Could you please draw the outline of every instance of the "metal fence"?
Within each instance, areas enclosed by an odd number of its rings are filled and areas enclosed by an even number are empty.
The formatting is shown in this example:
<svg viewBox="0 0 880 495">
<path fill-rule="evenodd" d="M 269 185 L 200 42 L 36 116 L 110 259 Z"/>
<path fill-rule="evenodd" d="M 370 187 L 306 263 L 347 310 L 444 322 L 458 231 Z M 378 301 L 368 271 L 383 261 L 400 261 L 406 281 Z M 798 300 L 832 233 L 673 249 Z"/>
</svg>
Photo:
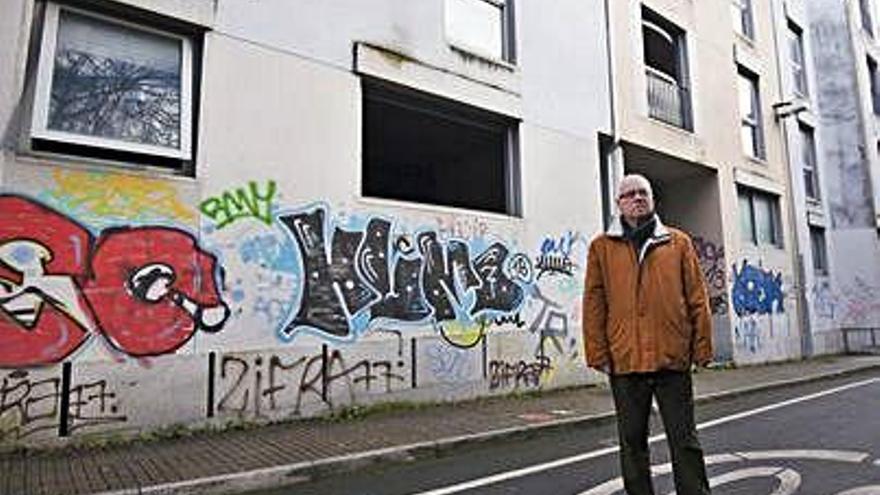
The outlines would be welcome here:
<svg viewBox="0 0 880 495">
<path fill-rule="evenodd" d="M 680 85 L 672 77 L 649 67 L 646 69 L 649 112 L 651 117 L 672 125 L 685 129 L 689 129 L 688 102 L 688 93 L 687 88 Z"/>
<path fill-rule="evenodd" d="M 880 328 L 871 328 L 860 327 L 856 328 L 841 328 L 843 340 L 844 350 L 845 354 L 858 354 L 856 353 L 876 354 L 880 353 L 880 347 L 877 346 L 880 341 Z"/>
</svg>

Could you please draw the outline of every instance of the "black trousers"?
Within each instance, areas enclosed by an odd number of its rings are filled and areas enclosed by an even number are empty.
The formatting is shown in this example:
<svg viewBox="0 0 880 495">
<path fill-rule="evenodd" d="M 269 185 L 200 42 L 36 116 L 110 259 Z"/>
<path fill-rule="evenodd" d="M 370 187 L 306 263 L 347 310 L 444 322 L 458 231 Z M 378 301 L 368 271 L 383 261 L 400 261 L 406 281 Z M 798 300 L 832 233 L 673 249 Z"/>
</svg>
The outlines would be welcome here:
<svg viewBox="0 0 880 495">
<path fill-rule="evenodd" d="M 657 399 L 666 435 L 672 461 L 676 495 L 710 495 L 702 448 L 698 441 L 694 417 L 694 406 L 691 376 L 689 372 L 666 371 L 659 372 L 612 375 L 610 380 L 617 414 L 617 423 L 620 447 L 620 464 L 627 495 L 654 495 L 651 479 L 648 439 L 649 433 L 649 419 L 653 396 Z"/>
</svg>

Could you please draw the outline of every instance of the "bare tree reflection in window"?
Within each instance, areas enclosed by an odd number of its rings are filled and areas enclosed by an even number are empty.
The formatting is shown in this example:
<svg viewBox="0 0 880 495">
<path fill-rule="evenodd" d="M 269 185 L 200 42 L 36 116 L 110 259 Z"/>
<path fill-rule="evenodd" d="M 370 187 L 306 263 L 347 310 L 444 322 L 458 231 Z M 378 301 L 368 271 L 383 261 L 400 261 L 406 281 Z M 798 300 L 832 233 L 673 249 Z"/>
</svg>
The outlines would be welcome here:
<svg viewBox="0 0 880 495">
<path fill-rule="evenodd" d="M 139 143 L 174 148 L 178 148 L 180 143 L 180 74 L 120 60 L 98 56 L 78 50 L 64 50 L 56 53 L 52 85 L 48 127 L 54 130 L 118 139 Z"/>
</svg>

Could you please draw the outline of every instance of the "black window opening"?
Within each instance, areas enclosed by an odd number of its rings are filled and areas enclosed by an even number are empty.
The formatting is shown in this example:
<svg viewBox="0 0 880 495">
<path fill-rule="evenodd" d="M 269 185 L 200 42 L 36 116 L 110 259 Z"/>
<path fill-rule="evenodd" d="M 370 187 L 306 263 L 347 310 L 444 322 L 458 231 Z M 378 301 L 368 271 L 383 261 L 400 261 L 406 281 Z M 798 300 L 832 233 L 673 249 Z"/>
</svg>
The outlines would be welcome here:
<svg viewBox="0 0 880 495">
<path fill-rule="evenodd" d="M 799 123 L 799 129 L 801 138 L 802 156 L 801 160 L 803 169 L 805 194 L 807 198 L 819 201 L 820 197 L 820 192 L 817 165 L 815 137 L 813 128 Z"/>
<path fill-rule="evenodd" d="M 646 74 L 649 115 L 653 118 L 686 130 L 692 130 L 685 35 L 684 31 L 651 10 L 642 7 L 642 19 L 643 53 Z"/>
<path fill-rule="evenodd" d="M 364 196 L 480 210 L 517 216 L 521 214 L 519 204 L 518 154 L 518 120 L 457 102 L 381 82 L 363 79 L 363 179 L 362 192 Z"/>
<path fill-rule="evenodd" d="M 878 75 L 878 66 L 875 60 L 868 56 L 866 60 L 867 63 L 869 82 L 873 111 L 876 115 L 880 115 L 880 79 L 880 75 Z"/>
<path fill-rule="evenodd" d="M 828 275 L 829 271 L 828 259 L 825 235 L 825 229 L 819 227 L 811 226 L 809 227 L 814 272 L 818 275 Z"/>
<path fill-rule="evenodd" d="M 131 165 L 140 165 L 171 169 L 176 173 L 193 175 L 196 151 L 203 28 L 134 7 L 109 5 L 91 11 L 53 2 L 47 2 L 36 9 L 40 30 L 34 32 L 28 71 L 33 97 L 29 111 L 30 121 L 21 146 L 32 151 Z"/>
</svg>

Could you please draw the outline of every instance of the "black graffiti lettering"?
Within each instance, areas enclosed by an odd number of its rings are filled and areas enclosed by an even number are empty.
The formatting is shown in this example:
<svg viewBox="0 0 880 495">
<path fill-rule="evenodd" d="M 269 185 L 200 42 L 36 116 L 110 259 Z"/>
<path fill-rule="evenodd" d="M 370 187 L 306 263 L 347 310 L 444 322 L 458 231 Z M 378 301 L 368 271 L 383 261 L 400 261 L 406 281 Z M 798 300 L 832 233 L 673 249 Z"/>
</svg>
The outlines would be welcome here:
<svg viewBox="0 0 880 495">
<path fill-rule="evenodd" d="M 536 265 L 538 272 L 536 280 L 541 278 L 546 273 L 552 275 L 558 275 L 573 276 L 574 266 L 573 262 L 566 256 L 546 254 L 538 257 Z"/>
<path fill-rule="evenodd" d="M 521 315 L 518 311 L 516 314 L 508 316 L 503 316 L 494 318 L 493 323 L 497 326 L 501 326 L 505 324 L 514 324 L 518 328 L 522 328 L 526 323 L 521 319 Z"/>
<path fill-rule="evenodd" d="M 285 333 L 290 334 L 299 326 L 309 326 L 336 336 L 347 336 L 350 332 L 349 324 L 338 295 L 334 289 L 333 280 L 329 269 L 324 237 L 324 209 L 318 209 L 313 212 L 282 216 L 278 219 L 294 236 L 301 256 L 303 267 L 303 294 L 298 312 L 289 326 L 285 329 Z"/>
<path fill-rule="evenodd" d="M 531 363 L 522 360 L 515 362 L 509 362 L 498 360 L 493 360 L 489 362 L 490 389 L 507 388 L 519 388 L 520 386 L 531 387 L 540 387 L 542 375 L 547 371 L 552 369 L 549 357 L 541 356 Z"/>
<path fill-rule="evenodd" d="M 299 414 L 301 410 L 304 397 L 308 394 L 314 394 L 320 399 L 328 403 L 332 409 L 332 397 L 322 391 L 325 384 L 325 368 L 322 355 L 317 355 L 307 359 L 298 387 L 298 391 L 295 404 L 295 413 Z"/>
<path fill-rule="evenodd" d="M 233 384 L 220 399 L 217 408 L 220 412 L 230 410 L 238 412 L 244 412 L 247 408 L 250 392 L 248 388 L 243 386 L 244 379 L 247 374 L 249 367 L 246 361 L 237 357 L 224 355 L 221 360 L 221 378 L 225 379 L 228 375 L 233 373 L 227 369 L 227 365 L 233 365 L 238 367 L 238 372 Z M 241 397 L 238 407 L 231 407 L 227 404 L 236 394 Z"/>
<path fill-rule="evenodd" d="M 420 271 L 422 263 L 420 259 L 408 259 L 400 258 L 395 265 L 393 290 L 387 294 L 383 300 L 371 308 L 371 319 L 383 317 L 412 322 L 421 320 L 429 316 L 431 311 L 424 298 L 420 281 Z"/>
<path fill-rule="evenodd" d="M 301 357 L 290 364 L 284 364 L 278 356 L 273 355 L 269 360 L 268 382 L 267 387 L 262 394 L 263 397 L 268 397 L 270 410 L 274 410 L 278 408 L 278 401 L 276 395 L 288 387 L 284 384 L 279 382 L 279 375 L 291 372 L 303 364 L 307 358 Z"/>
<path fill-rule="evenodd" d="M 474 314 L 485 309 L 490 309 L 508 312 L 515 310 L 523 300 L 524 296 L 522 288 L 506 276 L 502 268 L 509 252 L 506 247 L 499 243 L 495 243 L 477 257 L 474 261 L 474 266 L 481 282 L 480 287 L 476 289 L 476 303 L 470 313 Z"/>
<path fill-rule="evenodd" d="M 17 370 L 3 377 L 0 383 L 0 429 L 0 441 L 21 439 L 43 430 L 56 430 L 60 419 L 62 390 L 60 377 L 31 380 L 28 371 Z M 74 384 L 67 393 L 69 405 L 68 410 L 69 432 L 108 423 L 125 422 L 127 417 L 119 413 L 115 393 L 109 390 L 106 380 L 97 380 L 92 382 Z"/>
<path fill-rule="evenodd" d="M 109 423 L 123 422 L 127 421 L 127 417 L 118 413 L 118 408 L 115 403 L 116 394 L 108 390 L 108 386 L 106 380 L 98 380 L 93 382 L 78 385 L 72 388 L 69 394 L 69 408 L 70 432 Z"/>
<path fill-rule="evenodd" d="M 306 326 L 334 336 L 347 337 L 355 330 L 352 320 L 359 314 L 368 314 L 370 323 L 380 318 L 409 322 L 419 322 L 432 317 L 434 323 L 459 319 L 468 313 L 473 316 L 484 310 L 492 310 L 505 314 L 515 310 L 524 299 L 523 287 L 508 277 L 504 269 L 509 252 L 503 244 L 495 243 L 471 261 L 468 243 L 455 239 L 440 243 L 436 231 L 422 232 L 416 237 L 417 255 L 407 236 L 397 236 L 392 260 L 391 253 L 391 225 L 389 221 L 374 218 L 369 221 L 363 233 L 334 228 L 329 256 L 325 234 L 325 211 L 321 207 L 308 212 L 279 216 L 280 220 L 295 240 L 302 262 L 301 297 L 296 315 L 282 332 L 290 336 L 297 328 Z M 462 301 L 474 302 L 472 307 L 464 309 Z"/>
<path fill-rule="evenodd" d="M 540 358 L 546 356 L 546 350 L 545 346 L 548 339 L 560 355 L 564 353 L 562 341 L 568 336 L 568 315 L 560 310 L 564 308 L 562 305 L 548 298 L 541 293 L 539 287 L 535 286 L 533 289 L 532 296 L 541 302 L 542 306 L 538 313 L 533 320 L 529 328 L 530 333 L 539 333 L 539 339 L 535 355 Z"/>
<path fill-rule="evenodd" d="M 18 370 L 4 377 L 0 385 L 0 418 L 12 418 L 5 421 L 14 426 L 0 432 L 0 439 L 20 439 L 41 430 L 55 428 L 59 410 L 59 398 L 61 394 L 59 377 L 34 381 L 30 380 L 27 372 Z"/>
<path fill-rule="evenodd" d="M 397 385 L 407 385 L 407 374 L 399 371 L 407 365 L 402 359 L 393 360 L 385 359 L 370 360 L 364 359 L 349 363 L 340 349 L 331 352 L 300 356 L 286 360 L 276 355 L 248 357 L 224 356 L 221 361 L 220 378 L 228 383 L 217 407 L 217 412 L 262 417 L 269 412 L 287 409 L 294 415 L 301 415 L 306 404 L 317 404 L 332 411 L 340 403 L 356 404 L 359 392 L 380 393 L 391 393 Z"/>
<path fill-rule="evenodd" d="M 366 234 L 357 253 L 357 267 L 365 282 L 371 286 L 383 296 L 391 291 L 388 256 L 389 244 L 390 222 L 379 219 L 370 219 L 366 229 Z"/>
<path fill-rule="evenodd" d="M 362 282 L 355 269 L 356 256 L 363 234 L 356 232 L 350 232 L 335 228 L 332 245 L 331 262 L 329 266 L 330 278 L 333 284 L 341 292 L 343 301 L 349 314 L 354 314 L 379 300 L 379 294 L 369 286 Z"/>
<path fill-rule="evenodd" d="M 417 239 L 419 249 L 424 261 L 422 268 L 422 278 L 423 290 L 428 303 L 434 309 L 434 316 L 437 321 L 443 321 L 455 318 L 454 304 L 458 304 L 457 300 L 452 300 L 455 296 L 453 279 L 451 270 L 447 265 L 442 246 L 437 240 L 436 232 L 427 232 L 419 235 Z"/>
</svg>

